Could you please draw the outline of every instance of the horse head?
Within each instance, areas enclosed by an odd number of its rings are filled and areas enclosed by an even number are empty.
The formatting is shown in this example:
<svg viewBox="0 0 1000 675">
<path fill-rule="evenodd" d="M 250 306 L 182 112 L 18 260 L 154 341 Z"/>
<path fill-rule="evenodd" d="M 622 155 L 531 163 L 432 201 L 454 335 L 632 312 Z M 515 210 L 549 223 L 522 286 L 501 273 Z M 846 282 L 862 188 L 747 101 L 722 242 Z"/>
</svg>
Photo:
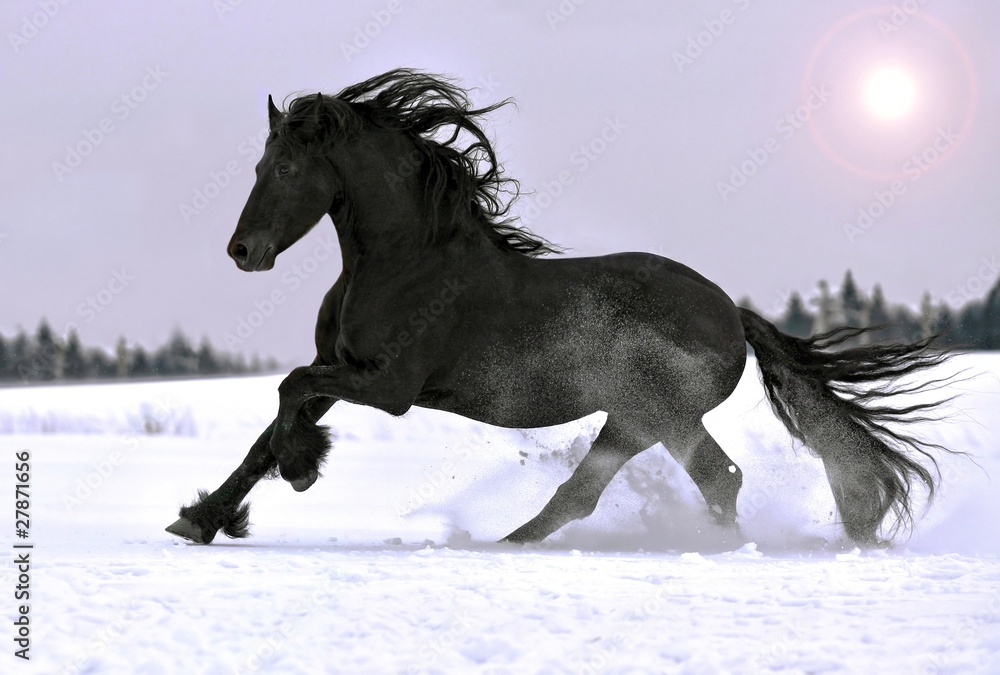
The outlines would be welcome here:
<svg viewBox="0 0 1000 675">
<path fill-rule="evenodd" d="M 260 271 L 272 269 L 277 256 L 305 235 L 337 202 L 340 190 L 334 166 L 317 142 L 330 126 L 323 113 L 326 107 L 321 93 L 313 97 L 298 99 L 288 113 L 281 113 L 268 95 L 269 134 L 263 155 L 255 168 L 256 180 L 227 249 L 239 268 L 245 271 Z"/>
</svg>

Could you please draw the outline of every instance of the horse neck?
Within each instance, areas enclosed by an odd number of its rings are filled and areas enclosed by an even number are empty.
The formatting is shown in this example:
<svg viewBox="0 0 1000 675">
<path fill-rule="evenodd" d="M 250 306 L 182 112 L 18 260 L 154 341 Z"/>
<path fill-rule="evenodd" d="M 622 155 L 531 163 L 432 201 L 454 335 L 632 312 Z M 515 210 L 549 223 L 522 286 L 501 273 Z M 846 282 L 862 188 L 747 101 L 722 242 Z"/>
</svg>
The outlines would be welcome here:
<svg viewBox="0 0 1000 675">
<path fill-rule="evenodd" d="M 414 146 L 397 138 L 374 143 L 383 152 L 372 152 L 373 143 L 366 143 L 356 152 L 349 153 L 341 168 L 348 197 L 342 206 L 332 209 L 330 215 L 337 229 L 345 270 L 350 272 L 361 265 L 376 263 L 386 270 L 420 263 L 444 265 L 462 261 L 463 265 L 495 264 L 507 258 L 488 238 L 487 230 L 467 213 L 453 215 L 450 208 L 439 209 L 439 223 L 433 222 L 432 209 L 427 208 L 427 196 L 418 170 L 407 170 L 406 157 L 413 157 Z"/>
<path fill-rule="evenodd" d="M 363 222 L 356 219 L 338 220 L 337 215 L 331 214 L 337 230 L 344 270 L 350 276 L 363 268 L 378 269 L 393 275 L 398 270 L 415 266 L 433 267 L 442 273 L 461 269 L 495 268 L 499 265 L 507 265 L 515 255 L 502 251 L 489 240 L 484 230 L 475 223 L 454 224 L 433 238 L 431 231 L 432 225 L 424 214 L 415 212 L 406 217 L 389 209 L 385 214 L 378 209 L 365 211 L 367 217 Z"/>
</svg>

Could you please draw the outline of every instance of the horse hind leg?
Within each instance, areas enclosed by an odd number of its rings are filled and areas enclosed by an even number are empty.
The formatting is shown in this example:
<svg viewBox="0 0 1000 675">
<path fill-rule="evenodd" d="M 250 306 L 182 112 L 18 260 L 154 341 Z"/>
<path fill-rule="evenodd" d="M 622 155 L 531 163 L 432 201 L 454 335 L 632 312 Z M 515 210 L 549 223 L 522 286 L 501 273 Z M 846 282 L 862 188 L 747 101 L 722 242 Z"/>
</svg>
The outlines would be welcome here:
<svg viewBox="0 0 1000 675">
<path fill-rule="evenodd" d="M 647 447 L 623 429 L 621 424 L 609 418 L 593 445 L 567 481 L 563 483 L 539 514 L 507 536 L 501 541 L 517 543 L 524 543 L 541 541 L 570 521 L 586 517 L 594 511 L 604 490 L 621 467 L 630 459 Z"/>
<path fill-rule="evenodd" d="M 702 425 L 700 433 L 685 461 L 685 467 L 689 475 L 700 491 L 712 516 L 718 524 L 727 527 L 737 527 L 737 498 L 742 485 L 742 471 L 729 457 Z"/>
</svg>

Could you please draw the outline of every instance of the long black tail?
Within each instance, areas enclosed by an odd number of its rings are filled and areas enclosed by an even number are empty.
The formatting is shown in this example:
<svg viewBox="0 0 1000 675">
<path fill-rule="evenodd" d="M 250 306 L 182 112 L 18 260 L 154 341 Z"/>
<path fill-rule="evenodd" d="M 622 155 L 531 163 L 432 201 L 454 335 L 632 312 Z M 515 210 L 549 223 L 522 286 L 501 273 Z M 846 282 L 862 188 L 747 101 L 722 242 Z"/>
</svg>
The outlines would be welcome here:
<svg viewBox="0 0 1000 675">
<path fill-rule="evenodd" d="M 950 452 L 939 445 L 927 443 L 899 431 L 899 425 L 931 419 L 921 414 L 946 401 L 937 401 L 894 408 L 883 400 L 894 394 L 920 392 L 944 381 L 935 380 L 904 389 L 891 386 L 896 379 L 943 364 L 949 354 L 929 349 L 930 339 L 911 344 L 872 345 L 831 350 L 865 331 L 857 328 L 842 328 L 806 339 L 789 336 L 752 311 L 740 309 L 746 338 L 756 353 L 765 391 L 773 409 L 792 435 L 813 449 L 822 458 L 842 522 L 849 537 L 861 545 L 885 545 L 879 533 L 886 515 L 891 513 L 893 519 L 884 531 L 888 540 L 913 523 L 911 486 L 922 482 L 928 489 L 928 499 L 933 498 L 939 468 L 929 449 Z M 920 457 L 930 462 L 933 472 L 916 460 Z"/>
</svg>

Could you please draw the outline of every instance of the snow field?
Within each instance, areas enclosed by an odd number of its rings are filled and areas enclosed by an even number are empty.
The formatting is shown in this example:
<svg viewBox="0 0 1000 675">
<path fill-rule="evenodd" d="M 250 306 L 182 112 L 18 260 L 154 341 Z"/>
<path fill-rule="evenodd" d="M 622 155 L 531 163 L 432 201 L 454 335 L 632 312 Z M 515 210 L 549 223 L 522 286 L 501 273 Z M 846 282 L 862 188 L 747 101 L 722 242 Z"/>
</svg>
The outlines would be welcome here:
<svg viewBox="0 0 1000 675">
<path fill-rule="evenodd" d="M 491 543 L 534 515 L 572 468 L 604 421 L 603 412 L 554 429 L 524 431 L 497 429 L 433 411 L 415 410 L 398 420 L 373 410 L 340 404 L 324 419 L 337 438 L 322 480 L 300 495 L 279 480 L 262 483 L 251 495 L 252 538 L 236 542 L 220 537 L 209 547 L 187 545 L 162 531 L 197 488 L 214 488 L 233 470 L 275 411 L 279 377 L 0 389 L 0 443 L 8 454 L 31 451 L 32 661 L 14 659 L 8 637 L 2 672 L 75 673 L 418 673 L 453 672 L 700 673 L 761 672 L 1000 672 L 1000 503 L 989 477 L 1000 476 L 1000 355 L 961 356 L 955 365 L 987 374 L 952 385 L 946 393 L 963 392 L 948 422 L 921 427 L 931 439 L 972 454 L 979 466 L 961 457 L 942 457 L 942 486 L 937 500 L 909 539 L 890 551 L 857 552 L 842 539 L 820 461 L 792 442 L 762 400 L 752 360 L 735 395 L 705 418 L 709 428 L 745 474 L 739 506 L 743 542 L 730 542 L 712 523 L 692 482 L 661 447 L 642 454 L 622 469 L 591 518 L 571 524 L 539 546 L 520 548 Z M 4 565 L 2 584 L 8 599 L 14 584 L 13 566 Z M 11 637 L 16 604 L 10 599 L 2 606 Z M 13 467 L 0 492 L 8 505 L 13 499 Z"/>
</svg>

